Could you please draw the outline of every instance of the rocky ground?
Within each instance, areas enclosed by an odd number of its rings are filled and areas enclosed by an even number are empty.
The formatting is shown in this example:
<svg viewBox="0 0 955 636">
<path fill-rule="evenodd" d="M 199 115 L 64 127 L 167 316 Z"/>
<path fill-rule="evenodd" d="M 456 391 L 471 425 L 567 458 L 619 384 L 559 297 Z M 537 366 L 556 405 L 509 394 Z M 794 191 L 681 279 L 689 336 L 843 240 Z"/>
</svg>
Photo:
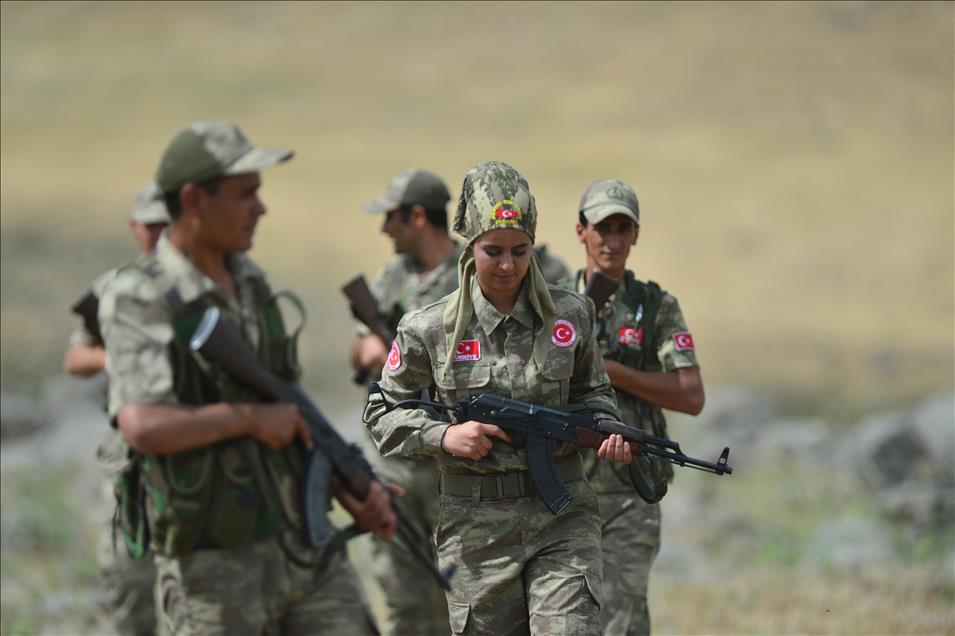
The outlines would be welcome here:
<svg viewBox="0 0 955 636">
<path fill-rule="evenodd" d="M 786 417 L 772 401 L 746 389 L 711 389 L 704 414 L 697 418 L 671 417 L 671 434 L 689 455 L 712 460 L 728 445 L 734 475 L 717 477 L 681 468 L 663 504 L 665 542 L 653 571 L 651 602 L 658 633 L 812 632 L 875 633 L 899 631 L 881 619 L 865 622 L 872 612 L 898 617 L 901 631 L 912 633 L 954 633 L 955 622 L 955 394 L 931 395 L 907 408 L 872 414 L 856 422 L 837 424 L 815 416 Z M 2 593 L 3 633 L 101 633 L 108 630 L 97 607 L 99 597 L 93 548 L 99 528 L 112 511 L 102 492 L 101 474 L 94 452 L 106 429 L 101 406 L 102 380 L 83 382 L 60 376 L 49 379 L 38 397 L 9 393 L 2 395 Z M 866 609 L 867 589 L 882 589 L 874 609 Z M 811 619 L 794 603 L 826 617 Z M 349 428 L 345 436 L 358 440 L 362 434 Z M 796 584 L 800 582 L 811 581 L 814 592 Z"/>
</svg>

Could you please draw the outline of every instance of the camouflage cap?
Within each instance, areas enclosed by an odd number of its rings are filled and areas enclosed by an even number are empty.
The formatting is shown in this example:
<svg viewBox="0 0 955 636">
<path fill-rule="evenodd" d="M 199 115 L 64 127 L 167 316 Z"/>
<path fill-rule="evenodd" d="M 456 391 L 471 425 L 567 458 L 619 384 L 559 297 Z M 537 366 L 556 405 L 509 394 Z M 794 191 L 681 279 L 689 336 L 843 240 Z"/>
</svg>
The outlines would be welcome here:
<svg viewBox="0 0 955 636">
<path fill-rule="evenodd" d="M 537 213 L 535 201 L 529 190 L 529 185 L 522 175 L 506 163 L 495 161 L 487 161 L 473 167 L 466 173 L 452 229 L 467 239 L 472 240 L 489 231 L 497 229 L 517 229 L 526 233 L 533 241 L 535 236 Z"/>
<path fill-rule="evenodd" d="M 393 210 L 403 206 L 420 205 L 430 210 L 444 209 L 451 196 L 449 191 L 443 180 L 435 174 L 429 171 L 420 169 L 408 169 L 399 172 L 391 178 L 383 195 L 371 202 L 363 204 L 361 208 L 366 212 L 379 214 Z"/>
<path fill-rule="evenodd" d="M 194 122 L 177 134 L 164 151 L 156 175 L 156 181 L 162 192 L 175 192 L 188 183 L 199 183 L 216 177 L 256 172 L 283 162 L 292 157 L 292 149 L 255 149 L 236 125 L 229 122 Z"/>
<path fill-rule="evenodd" d="M 130 217 L 133 220 L 144 225 L 159 223 L 169 223 L 170 220 L 162 193 L 154 181 L 148 181 L 140 190 L 134 202 Z"/>
<path fill-rule="evenodd" d="M 596 224 L 601 222 L 613 214 L 623 214 L 631 218 L 639 226 L 639 207 L 636 195 L 632 188 L 622 181 L 615 179 L 604 179 L 593 182 L 586 190 L 580 202 L 579 211 L 583 213 L 589 223 Z"/>
</svg>

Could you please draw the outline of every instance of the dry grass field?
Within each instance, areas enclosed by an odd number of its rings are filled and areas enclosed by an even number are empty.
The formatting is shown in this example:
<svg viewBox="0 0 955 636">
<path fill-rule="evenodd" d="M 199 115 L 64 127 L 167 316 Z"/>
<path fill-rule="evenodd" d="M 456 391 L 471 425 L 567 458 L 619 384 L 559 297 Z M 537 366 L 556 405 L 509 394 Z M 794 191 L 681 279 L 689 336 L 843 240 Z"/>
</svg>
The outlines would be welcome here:
<svg viewBox="0 0 955 636">
<path fill-rule="evenodd" d="M 4 389 L 33 390 L 58 368 L 71 320 L 66 309 L 96 275 L 134 255 L 124 220 L 137 188 L 153 174 L 164 145 L 184 124 L 197 119 L 234 119 L 257 145 L 293 147 L 295 159 L 264 174 L 263 197 L 270 210 L 259 226 L 252 255 L 268 269 L 274 286 L 297 289 L 310 309 L 304 344 L 307 383 L 328 412 L 352 411 L 363 395 L 349 383 L 345 342 L 352 326 L 339 286 L 358 271 L 370 276 L 390 256 L 391 244 L 358 205 L 380 194 L 391 174 L 403 167 L 429 167 L 445 177 L 455 195 L 468 167 L 491 157 L 509 162 L 527 176 L 541 212 L 539 237 L 576 269 L 583 255 L 573 233 L 578 197 L 592 180 L 613 175 L 630 182 L 639 194 L 643 222 L 633 268 L 678 295 L 696 339 L 707 386 L 747 384 L 785 400 L 792 411 L 848 420 L 873 408 L 903 403 L 955 383 L 955 185 L 955 6 L 952 2 L 632 3 L 4 3 L 0 9 L 0 377 Z M 660 631 L 668 633 L 952 633 L 951 587 L 938 594 L 926 578 L 796 583 L 798 576 L 745 569 L 725 587 L 667 584 L 657 589 Z M 15 625 L 5 596 L 4 632 L 96 630 L 88 624 L 35 622 L 30 599 L 18 601 Z M 77 556 L 64 581 L 53 575 L 32 589 L 79 589 L 93 578 L 91 560 Z M 77 555 L 92 539 L 50 535 L 63 554 Z M 4 576 L 38 576 L 28 553 L 23 562 L 4 561 Z M 16 513 L 22 487 L 12 483 L 4 488 L 4 516 Z M 61 519 L 75 502 L 34 512 Z M 853 611 L 826 617 L 833 603 Z"/>
<path fill-rule="evenodd" d="M 289 165 L 267 172 L 263 195 L 271 211 L 261 225 L 253 255 L 268 267 L 276 285 L 295 287 L 307 300 L 312 317 L 306 336 L 313 385 L 336 395 L 346 385 L 342 339 L 350 326 L 338 286 L 357 270 L 372 274 L 389 256 L 390 245 L 358 204 L 378 194 L 391 174 L 403 166 L 428 166 L 445 176 L 455 193 L 468 166 L 487 158 L 505 159 L 526 174 L 542 210 L 540 237 L 575 267 L 582 257 L 572 231 L 579 194 L 594 179 L 614 174 L 636 186 L 644 217 L 634 268 L 679 295 L 696 337 L 708 382 L 751 385 L 840 404 L 896 401 L 953 383 L 953 4 L 845 3 L 634 4 L 512 3 L 226 4 L 2 3 L 2 365 L 4 386 L 28 384 L 56 365 L 69 320 L 64 308 L 98 272 L 131 255 L 123 218 L 137 187 L 152 174 L 164 144 L 187 121 L 204 118 L 235 119 L 258 145 L 290 145 L 299 153 Z"/>
</svg>

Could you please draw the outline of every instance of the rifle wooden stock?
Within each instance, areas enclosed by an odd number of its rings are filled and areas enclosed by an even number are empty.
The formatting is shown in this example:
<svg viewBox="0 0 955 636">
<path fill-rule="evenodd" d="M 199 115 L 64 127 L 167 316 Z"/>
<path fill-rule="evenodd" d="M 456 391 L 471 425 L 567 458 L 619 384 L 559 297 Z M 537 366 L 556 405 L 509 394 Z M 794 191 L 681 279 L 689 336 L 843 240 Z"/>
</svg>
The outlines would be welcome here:
<svg viewBox="0 0 955 636">
<path fill-rule="evenodd" d="M 375 335 L 383 342 L 386 348 L 394 341 L 394 335 L 382 318 L 376 301 L 368 286 L 363 274 L 359 274 L 342 287 L 342 292 L 349 300 L 353 314 Z M 364 384 L 372 373 L 370 369 L 360 368 L 353 379 L 356 384 Z"/>
<path fill-rule="evenodd" d="M 584 293 L 594 302 L 596 310 L 599 312 L 620 285 L 619 281 L 603 273 L 596 268 L 589 272 Z"/>
</svg>

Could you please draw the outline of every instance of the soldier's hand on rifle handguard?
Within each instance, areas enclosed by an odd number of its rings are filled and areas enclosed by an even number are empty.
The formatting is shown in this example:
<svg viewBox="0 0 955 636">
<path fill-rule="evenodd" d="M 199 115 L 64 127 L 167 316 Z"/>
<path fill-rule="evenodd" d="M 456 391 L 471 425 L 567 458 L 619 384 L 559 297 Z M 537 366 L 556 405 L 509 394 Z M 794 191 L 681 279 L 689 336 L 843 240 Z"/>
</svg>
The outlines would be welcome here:
<svg viewBox="0 0 955 636">
<path fill-rule="evenodd" d="M 332 492 L 342 505 L 352 516 L 358 529 L 370 532 L 382 540 L 390 540 L 394 535 L 397 529 L 397 518 L 392 505 L 392 497 L 403 495 L 402 489 L 394 484 L 384 484 L 376 481 L 371 483 L 365 500 L 360 500 L 354 496 L 336 480 L 333 484 Z"/>
</svg>

